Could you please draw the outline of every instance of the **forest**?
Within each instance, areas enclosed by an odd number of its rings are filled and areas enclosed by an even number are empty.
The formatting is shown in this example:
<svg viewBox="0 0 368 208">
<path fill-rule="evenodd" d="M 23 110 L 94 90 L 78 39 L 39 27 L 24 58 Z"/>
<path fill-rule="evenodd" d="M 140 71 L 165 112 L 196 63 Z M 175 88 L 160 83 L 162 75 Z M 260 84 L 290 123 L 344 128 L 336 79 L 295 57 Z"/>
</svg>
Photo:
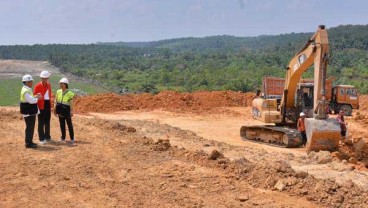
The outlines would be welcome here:
<svg viewBox="0 0 368 208">
<path fill-rule="evenodd" d="M 0 46 L 0 59 L 44 60 L 59 68 L 64 72 L 93 80 L 116 92 L 147 92 L 156 93 L 162 90 L 192 91 L 201 90 L 218 90 L 253 91 L 259 88 L 264 76 L 284 77 L 286 67 L 293 56 L 304 44 L 313 33 L 297 33 L 274 35 L 265 35 L 253 37 L 215 36 L 200 38 L 191 37 L 149 42 L 127 42 L 80 44 L 75 45 L 67 44 Z M 328 75 L 336 78 L 335 84 L 351 84 L 357 87 L 361 93 L 368 93 L 368 25 L 343 25 L 328 29 L 331 52 L 331 59 L 328 70 Z M 311 77 L 313 68 L 305 72 L 305 77 Z"/>
</svg>

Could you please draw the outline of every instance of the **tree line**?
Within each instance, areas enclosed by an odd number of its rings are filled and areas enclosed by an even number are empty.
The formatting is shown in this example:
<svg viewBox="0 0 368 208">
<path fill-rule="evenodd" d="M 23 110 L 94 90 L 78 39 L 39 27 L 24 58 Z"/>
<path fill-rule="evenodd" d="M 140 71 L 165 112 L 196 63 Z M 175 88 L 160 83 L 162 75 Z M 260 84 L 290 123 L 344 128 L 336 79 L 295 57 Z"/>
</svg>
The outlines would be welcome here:
<svg viewBox="0 0 368 208">
<path fill-rule="evenodd" d="M 262 78 L 266 76 L 284 77 L 285 69 L 289 61 L 313 33 L 293 33 L 279 35 L 250 37 L 216 36 L 201 38 L 183 38 L 149 42 L 127 42 L 84 44 L 68 44 L 0 46 L 0 59 L 46 60 L 63 71 L 79 76 L 94 80 L 117 92 L 156 92 L 167 89 L 180 91 L 217 90 L 254 91 L 260 87 Z M 328 29 L 332 55 L 328 71 L 328 75 L 336 77 L 335 84 L 353 84 L 363 93 L 368 93 L 368 40 L 368 25 L 343 25 Z M 311 77 L 312 69 L 307 71 L 304 77 Z"/>
</svg>

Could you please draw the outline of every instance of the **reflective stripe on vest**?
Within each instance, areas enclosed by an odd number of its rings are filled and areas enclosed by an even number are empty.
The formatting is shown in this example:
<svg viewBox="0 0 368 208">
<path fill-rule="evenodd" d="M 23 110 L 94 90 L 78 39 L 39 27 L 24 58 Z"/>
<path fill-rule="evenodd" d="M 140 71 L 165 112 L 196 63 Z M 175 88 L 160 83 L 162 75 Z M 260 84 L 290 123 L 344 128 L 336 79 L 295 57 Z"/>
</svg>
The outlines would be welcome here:
<svg viewBox="0 0 368 208">
<path fill-rule="evenodd" d="M 23 86 L 20 93 L 20 102 L 23 103 L 27 103 L 27 101 L 25 97 L 25 93 L 28 92 L 30 96 L 31 95 L 33 98 L 33 94 L 32 90 L 24 86 Z"/>
<path fill-rule="evenodd" d="M 59 89 L 58 91 L 57 89 L 56 98 L 56 102 L 59 103 L 66 105 L 70 105 L 70 102 L 74 96 L 74 93 L 71 91 L 67 90 L 67 91 L 63 93 L 62 90 L 63 89 Z"/>
</svg>

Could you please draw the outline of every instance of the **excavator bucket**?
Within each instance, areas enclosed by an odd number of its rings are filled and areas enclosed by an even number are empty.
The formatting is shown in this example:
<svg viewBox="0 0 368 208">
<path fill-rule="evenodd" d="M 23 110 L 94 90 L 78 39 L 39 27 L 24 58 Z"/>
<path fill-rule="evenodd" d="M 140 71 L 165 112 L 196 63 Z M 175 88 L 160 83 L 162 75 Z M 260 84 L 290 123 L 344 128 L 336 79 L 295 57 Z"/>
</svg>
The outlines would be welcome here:
<svg viewBox="0 0 368 208">
<path fill-rule="evenodd" d="M 325 119 L 321 120 L 312 118 L 306 118 L 306 123 L 305 123 L 308 142 L 307 141 L 306 149 L 307 153 L 314 151 L 318 152 L 319 151 L 328 151 L 332 152 L 334 151 L 338 151 L 339 147 L 339 142 L 341 138 L 341 133 L 340 126 L 336 120 L 337 119 Z"/>
</svg>

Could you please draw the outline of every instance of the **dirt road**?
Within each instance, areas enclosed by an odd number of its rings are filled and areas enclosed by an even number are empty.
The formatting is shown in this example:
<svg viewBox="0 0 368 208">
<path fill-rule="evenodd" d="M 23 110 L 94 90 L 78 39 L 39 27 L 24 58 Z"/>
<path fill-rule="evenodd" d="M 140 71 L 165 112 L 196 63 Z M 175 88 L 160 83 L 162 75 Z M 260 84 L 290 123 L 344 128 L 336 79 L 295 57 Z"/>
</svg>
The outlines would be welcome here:
<svg viewBox="0 0 368 208">
<path fill-rule="evenodd" d="M 110 120 L 141 120 L 155 122 L 161 124 L 165 124 L 182 129 L 195 132 L 199 136 L 204 138 L 207 140 L 212 140 L 225 143 L 236 146 L 249 146 L 282 153 L 287 153 L 291 152 L 300 155 L 305 155 L 304 149 L 288 149 L 270 146 L 265 146 L 261 144 L 250 142 L 245 142 L 240 139 L 239 133 L 241 125 L 247 125 L 252 124 L 256 125 L 262 123 L 251 118 L 250 113 L 250 107 L 234 107 L 230 108 L 230 107 L 217 109 L 216 113 L 199 114 L 191 113 L 179 113 L 160 110 L 146 111 L 132 111 L 116 112 L 112 114 L 94 113 L 90 113 L 88 114 L 98 118 Z"/>
</svg>

